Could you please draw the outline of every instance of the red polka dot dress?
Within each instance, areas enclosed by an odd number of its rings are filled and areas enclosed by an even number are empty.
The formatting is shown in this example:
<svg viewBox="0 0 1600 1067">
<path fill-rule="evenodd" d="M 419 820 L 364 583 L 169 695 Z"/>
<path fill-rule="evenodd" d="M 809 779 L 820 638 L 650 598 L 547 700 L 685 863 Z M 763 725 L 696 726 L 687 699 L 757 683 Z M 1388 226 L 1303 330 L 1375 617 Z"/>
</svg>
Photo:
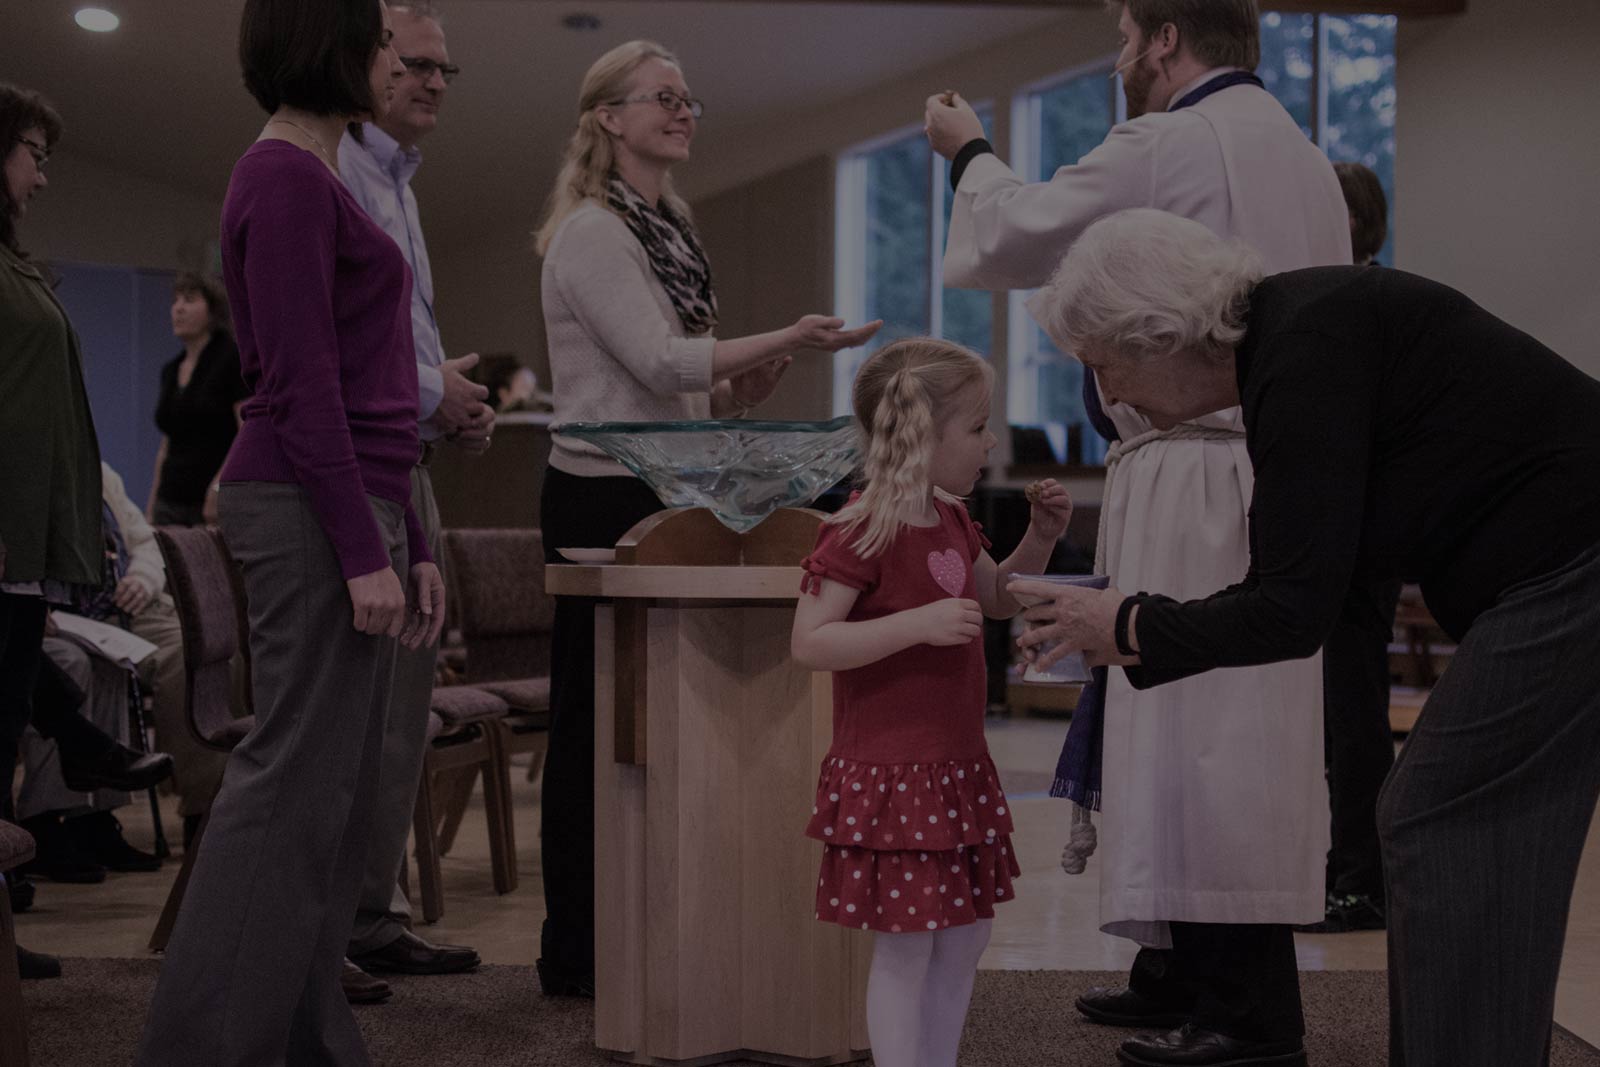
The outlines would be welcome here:
<svg viewBox="0 0 1600 1067">
<path fill-rule="evenodd" d="M 986 680 L 981 639 L 960 647 L 918 645 L 862 667 L 833 674 L 833 743 L 821 767 L 815 808 L 805 834 L 825 844 L 817 892 L 817 918 L 855 928 L 895 933 L 933 931 L 992 917 L 994 905 L 1010 899 L 1020 870 L 1011 847 L 1012 819 L 983 735 Z M 988 543 L 960 505 L 938 501 L 939 524 L 929 527 L 903 526 L 887 549 L 864 560 L 850 546 L 856 532 L 825 525 L 814 552 L 805 560 L 804 591 L 814 592 L 823 577 L 860 590 L 848 620 L 871 620 L 953 596 L 977 600 L 973 562 Z"/>
</svg>

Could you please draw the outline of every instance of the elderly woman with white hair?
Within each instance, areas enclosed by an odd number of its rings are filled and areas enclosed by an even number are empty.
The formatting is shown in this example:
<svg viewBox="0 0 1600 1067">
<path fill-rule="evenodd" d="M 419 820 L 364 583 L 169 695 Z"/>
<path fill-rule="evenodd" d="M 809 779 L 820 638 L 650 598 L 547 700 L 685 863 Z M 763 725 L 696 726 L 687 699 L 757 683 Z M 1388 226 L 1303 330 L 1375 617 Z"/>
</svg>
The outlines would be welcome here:
<svg viewBox="0 0 1600 1067">
<path fill-rule="evenodd" d="M 1016 582 L 1012 591 L 1045 598 L 1021 642 L 1042 663 L 1078 648 L 1094 663 L 1121 666 L 1134 687 L 1151 687 L 1199 672 L 1310 656 L 1320 647 L 1353 585 L 1397 577 L 1420 582 L 1432 612 L 1458 645 L 1385 785 L 1378 814 L 1389 902 L 1391 1063 L 1497 1067 L 1545 1062 L 1568 908 L 1585 837 L 1600 793 L 1600 415 L 1600 383 L 1455 290 L 1403 272 L 1359 267 L 1314 268 L 1263 278 L 1254 255 L 1175 215 L 1143 210 L 1117 214 L 1092 227 L 1067 255 L 1039 304 L 1046 330 L 1096 372 L 1106 399 L 1128 403 L 1160 426 L 1241 404 L 1254 475 L 1250 569 L 1242 582 L 1198 601 Z"/>
</svg>

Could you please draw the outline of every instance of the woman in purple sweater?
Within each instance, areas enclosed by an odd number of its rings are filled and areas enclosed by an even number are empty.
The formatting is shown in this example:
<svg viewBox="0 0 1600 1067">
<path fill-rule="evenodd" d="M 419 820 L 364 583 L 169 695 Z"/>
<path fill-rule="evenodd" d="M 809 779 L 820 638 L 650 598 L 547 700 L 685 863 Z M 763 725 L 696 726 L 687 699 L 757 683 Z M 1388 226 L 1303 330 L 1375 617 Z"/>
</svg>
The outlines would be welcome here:
<svg viewBox="0 0 1600 1067">
<path fill-rule="evenodd" d="M 367 1063 L 365 1048 L 340 986 L 342 958 L 353 921 L 374 805 L 397 638 L 413 648 L 436 640 L 443 621 L 443 586 L 409 502 L 409 471 L 420 451 L 416 428 L 417 381 L 410 326 L 410 274 L 400 251 L 351 198 L 338 178 L 336 146 L 347 122 L 383 116 L 402 72 L 380 0 L 247 0 L 241 24 L 240 55 L 246 85 L 271 118 L 235 167 L 222 213 L 222 256 L 245 380 L 254 390 L 221 477 L 219 517 L 247 586 L 256 724 L 230 758 L 167 953 L 139 1053 L 139 1064 Z"/>
</svg>

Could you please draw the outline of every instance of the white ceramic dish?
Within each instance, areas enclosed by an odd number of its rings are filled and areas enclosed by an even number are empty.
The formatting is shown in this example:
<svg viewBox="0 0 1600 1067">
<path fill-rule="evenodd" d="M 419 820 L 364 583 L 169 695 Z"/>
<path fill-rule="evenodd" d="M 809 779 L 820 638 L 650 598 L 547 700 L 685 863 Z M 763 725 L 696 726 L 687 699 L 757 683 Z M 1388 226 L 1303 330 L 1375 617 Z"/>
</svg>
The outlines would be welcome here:
<svg viewBox="0 0 1600 1067">
<path fill-rule="evenodd" d="M 616 550 L 612 548 L 558 548 L 556 552 L 571 563 L 588 564 L 614 563 L 616 558 Z"/>
</svg>

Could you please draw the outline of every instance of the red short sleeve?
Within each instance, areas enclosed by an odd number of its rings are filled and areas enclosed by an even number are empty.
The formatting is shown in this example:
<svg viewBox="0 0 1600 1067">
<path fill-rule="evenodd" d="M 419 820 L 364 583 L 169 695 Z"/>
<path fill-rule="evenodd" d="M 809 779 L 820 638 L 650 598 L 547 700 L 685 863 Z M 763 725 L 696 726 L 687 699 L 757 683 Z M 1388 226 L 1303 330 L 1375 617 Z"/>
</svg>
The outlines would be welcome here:
<svg viewBox="0 0 1600 1067">
<path fill-rule="evenodd" d="M 861 526 L 846 527 L 832 523 L 823 523 L 813 552 L 802 561 L 801 565 L 805 572 L 801 586 L 802 592 L 814 594 L 820 592 L 820 581 L 825 578 L 864 592 L 877 587 L 883 552 L 864 560 L 853 547 Z"/>
<path fill-rule="evenodd" d="M 981 525 L 972 519 L 965 506 L 958 503 L 945 502 L 941 505 L 948 509 L 955 517 L 957 524 L 964 534 L 970 560 L 975 562 L 981 552 L 991 548 L 991 542 L 984 534 Z"/>
</svg>

